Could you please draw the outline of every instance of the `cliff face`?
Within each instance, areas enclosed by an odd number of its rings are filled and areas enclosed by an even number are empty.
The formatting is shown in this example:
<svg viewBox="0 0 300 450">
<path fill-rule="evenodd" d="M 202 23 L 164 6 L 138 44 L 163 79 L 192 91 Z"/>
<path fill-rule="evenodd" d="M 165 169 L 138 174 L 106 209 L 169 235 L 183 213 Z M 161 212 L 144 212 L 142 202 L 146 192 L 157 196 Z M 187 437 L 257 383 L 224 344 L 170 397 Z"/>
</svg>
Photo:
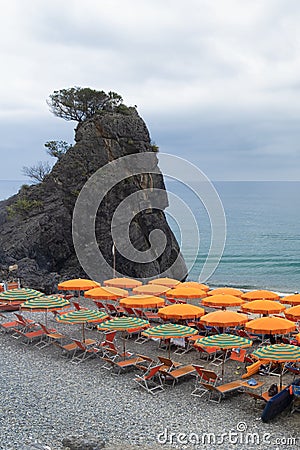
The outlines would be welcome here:
<svg viewBox="0 0 300 450">
<path fill-rule="evenodd" d="M 75 136 L 76 144 L 58 161 L 44 181 L 38 185 L 23 187 L 18 194 L 5 201 L 0 203 L 0 269 L 2 279 L 8 279 L 8 266 L 18 264 L 18 269 L 13 275 L 21 279 L 22 285 L 41 289 L 47 292 L 54 292 L 59 280 L 77 277 L 92 277 L 100 281 L 113 276 L 113 266 L 117 276 L 129 276 L 147 279 L 162 274 L 180 279 L 186 277 L 186 267 L 175 238 L 168 225 L 163 210 L 169 205 L 162 176 L 158 168 L 155 150 L 151 145 L 149 134 L 145 124 L 134 109 L 130 108 L 125 113 L 105 112 L 78 125 Z M 82 248 L 75 252 L 72 231 L 72 222 L 74 207 L 83 187 L 93 174 L 111 162 L 128 155 L 133 155 L 137 162 L 136 167 L 132 168 L 132 159 L 126 162 L 121 179 L 117 177 L 118 166 L 107 172 L 100 175 L 92 187 L 91 194 L 84 203 L 87 208 L 89 203 L 97 197 L 97 189 L 102 192 L 109 186 L 109 190 L 104 197 L 95 215 L 94 230 L 100 253 L 103 257 L 103 261 L 95 256 L 96 266 L 92 264 L 93 254 L 89 253 L 89 243 L 85 238 L 85 220 L 91 209 L 82 210 L 82 224 L 77 222 L 75 232 L 79 243 L 82 238 Z M 162 253 L 152 246 L 150 234 L 154 230 L 162 230 L 166 240 L 166 247 Z M 137 251 L 152 253 L 152 257 L 144 261 L 124 254 L 130 242 Z M 116 252 L 114 257 L 112 251 L 111 223 L 117 208 L 126 198 L 127 202 L 114 224 Z M 128 214 L 132 216 L 128 230 L 130 241 L 126 240 L 124 225 L 128 219 Z M 78 259 L 78 251 L 83 254 L 83 261 L 88 260 L 83 269 Z M 129 196 L 137 192 L 139 196 L 139 202 L 131 201 Z"/>
</svg>

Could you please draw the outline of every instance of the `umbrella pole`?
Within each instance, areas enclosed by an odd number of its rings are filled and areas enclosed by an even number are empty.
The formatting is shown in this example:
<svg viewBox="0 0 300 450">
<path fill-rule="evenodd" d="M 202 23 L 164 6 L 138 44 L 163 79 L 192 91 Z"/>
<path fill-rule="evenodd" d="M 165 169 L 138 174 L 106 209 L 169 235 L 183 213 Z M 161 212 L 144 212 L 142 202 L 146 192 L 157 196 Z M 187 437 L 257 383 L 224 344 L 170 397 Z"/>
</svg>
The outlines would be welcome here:
<svg viewBox="0 0 300 450">
<path fill-rule="evenodd" d="M 169 359 L 170 359 L 171 347 L 171 339 L 169 339 L 168 354 Z"/>
<path fill-rule="evenodd" d="M 85 343 L 85 325 L 83 321 L 82 326 L 82 331 L 83 343 Z"/>
<path fill-rule="evenodd" d="M 223 354 L 222 367 L 222 380 L 224 380 L 224 373 L 225 363 L 225 359 L 226 351 L 223 350 Z"/>
<path fill-rule="evenodd" d="M 126 343 L 125 338 L 125 334 L 123 331 L 122 335 L 123 334 L 123 357 L 124 361 L 126 358 Z"/>
<path fill-rule="evenodd" d="M 279 365 L 281 366 L 280 369 L 280 392 L 282 389 L 282 380 L 284 368 L 284 364 L 282 363 Z"/>
</svg>

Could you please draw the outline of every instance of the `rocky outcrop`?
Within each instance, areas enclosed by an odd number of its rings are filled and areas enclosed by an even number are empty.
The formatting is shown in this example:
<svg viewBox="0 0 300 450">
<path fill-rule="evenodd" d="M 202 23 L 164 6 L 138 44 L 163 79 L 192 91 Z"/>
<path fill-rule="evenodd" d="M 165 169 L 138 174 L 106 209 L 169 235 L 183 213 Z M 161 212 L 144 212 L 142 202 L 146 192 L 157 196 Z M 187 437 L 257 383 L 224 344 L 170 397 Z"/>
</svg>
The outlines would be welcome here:
<svg viewBox="0 0 300 450">
<path fill-rule="evenodd" d="M 2 278 L 9 279 L 8 267 L 17 264 L 19 269 L 13 275 L 21 279 L 22 285 L 42 289 L 48 292 L 55 292 L 57 284 L 61 280 L 76 277 L 92 277 L 100 281 L 113 276 L 115 267 L 116 275 L 130 276 L 146 279 L 152 278 L 161 274 L 181 279 L 186 276 L 186 267 L 175 238 L 166 221 L 164 210 L 168 205 L 163 178 L 158 168 L 155 147 L 151 143 L 147 127 L 134 108 L 129 108 L 122 112 L 104 112 L 78 125 L 75 131 L 75 145 L 58 161 L 42 183 L 31 186 L 23 186 L 18 194 L 0 203 L 0 266 Z M 88 207 L 91 200 L 97 198 L 97 192 L 107 185 L 112 187 L 104 197 L 96 213 L 94 226 L 96 239 L 100 252 L 106 262 L 101 262 L 89 272 L 89 266 L 82 267 L 74 248 L 72 229 L 72 220 L 75 203 L 79 201 L 82 189 L 91 176 L 109 163 L 128 155 L 137 155 L 138 165 L 133 176 L 131 164 L 127 163 L 122 181 L 113 178 L 116 173 L 114 169 L 92 184 L 92 193 L 84 203 Z M 154 250 L 151 261 L 138 261 L 120 253 L 119 248 L 126 249 L 126 237 L 124 233 L 128 212 L 133 216 L 129 228 L 129 236 L 133 247 L 141 253 Z M 138 203 L 127 201 L 125 209 L 114 224 L 117 237 L 115 258 L 112 251 L 111 222 L 117 208 L 127 198 L 138 192 Z M 152 247 L 151 234 L 152 230 L 162 230 L 166 240 L 166 247 L 162 253 Z M 93 253 L 89 254 L 89 242 L 85 242 L 85 221 L 77 227 L 76 236 L 82 233 L 83 251 L 89 260 L 93 260 Z M 82 216 L 84 220 L 89 213 L 88 208 Z"/>
</svg>

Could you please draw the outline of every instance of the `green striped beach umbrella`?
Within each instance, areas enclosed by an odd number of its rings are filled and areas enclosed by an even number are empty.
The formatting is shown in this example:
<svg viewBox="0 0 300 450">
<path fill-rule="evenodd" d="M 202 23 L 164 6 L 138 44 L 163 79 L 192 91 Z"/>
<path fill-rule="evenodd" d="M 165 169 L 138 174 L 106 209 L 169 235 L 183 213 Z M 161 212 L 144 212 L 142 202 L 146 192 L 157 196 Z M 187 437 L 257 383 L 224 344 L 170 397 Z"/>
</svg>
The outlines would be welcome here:
<svg viewBox="0 0 300 450">
<path fill-rule="evenodd" d="M 82 324 L 82 328 L 83 342 L 85 342 L 85 323 L 99 323 L 105 320 L 109 317 L 106 313 L 101 312 L 97 310 L 82 309 L 62 314 L 56 317 L 56 320 L 61 323 L 78 324 L 78 323 Z"/>
<path fill-rule="evenodd" d="M 70 306 L 70 302 L 63 298 L 56 296 L 45 296 L 41 297 L 38 297 L 30 299 L 23 303 L 21 307 L 22 310 L 28 310 L 34 312 L 41 312 L 45 311 L 46 315 L 45 316 L 45 322 L 47 327 L 47 312 L 50 311 L 60 310 L 69 306 Z"/>
<path fill-rule="evenodd" d="M 236 348 L 246 348 L 252 346 L 253 342 L 249 339 L 244 338 L 236 335 L 222 333 L 222 334 L 213 335 L 202 338 L 196 340 L 194 344 L 195 346 L 204 347 L 217 347 L 223 351 L 222 372 L 222 379 L 224 375 L 224 371 L 226 350 Z"/>
<path fill-rule="evenodd" d="M 228 334 L 222 333 L 224 334 L 218 334 L 205 337 L 195 340 L 195 345 L 197 344 L 203 347 L 210 347 L 214 346 L 222 349 L 243 348 L 250 347 L 253 342 L 249 339 L 234 335 Z"/>
<path fill-rule="evenodd" d="M 113 330 L 117 331 L 126 332 L 138 331 L 146 328 L 150 326 L 149 320 L 144 320 L 139 318 L 133 317 L 121 316 L 123 317 L 116 317 L 110 320 L 106 321 L 102 323 L 97 326 L 98 330 L 108 331 L 109 330 Z M 124 334 L 123 336 L 123 353 L 125 359 L 126 353 L 126 342 Z"/>
<path fill-rule="evenodd" d="M 100 330 L 107 330 L 126 331 L 130 332 L 130 331 L 138 329 L 143 329 L 149 327 L 150 325 L 149 321 L 133 317 L 121 316 L 123 317 L 116 317 L 110 320 L 103 322 L 96 327 Z"/>
<path fill-rule="evenodd" d="M 25 288 L 18 288 L 10 290 L 1 293 L 0 296 L 0 301 L 22 301 L 24 302 L 32 298 L 40 297 L 45 296 L 45 294 L 39 291 L 33 289 Z"/>
<path fill-rule="evenodd" d="M 280 381 L 280 389 L 282 389 L 282 379 L 285 362 L 293 362 L 300 361 L 300 347 L 288 344 L 273 344 L 275 345 L 270 345 L 262 347 L 253 352 L 253 355 L 259 359 L 268 362 L 276 362 L 281 364 Z"/>
<path fill-rule="evenodd" d="M 165 324 L 159 325 L 155 327 L 152 327 L 142 332 L 142 336 L 143 335 L 150 338 L 165 339 L 169 339 L 169 358 L 170 356 L 170 338 L 179 338 L 188 337 L 197 334 L 198 332 L 197 330 L 191 327 L 181 325 L 177 324 L 167 323 Z"/>
</svg>

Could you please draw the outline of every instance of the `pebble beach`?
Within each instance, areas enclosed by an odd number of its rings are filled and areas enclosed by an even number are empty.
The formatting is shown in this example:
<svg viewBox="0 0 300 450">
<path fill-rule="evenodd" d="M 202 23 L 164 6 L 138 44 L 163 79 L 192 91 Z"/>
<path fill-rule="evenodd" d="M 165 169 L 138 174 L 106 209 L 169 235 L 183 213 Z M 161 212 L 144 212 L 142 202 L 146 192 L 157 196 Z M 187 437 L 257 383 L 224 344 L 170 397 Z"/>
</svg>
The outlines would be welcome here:
<svg viewBox="0 0 300 450">
<path fill-rule="evenodd" d="M 74 364 L 62 356 L 61 350 L 53 345 L 41 349 L 31 344 L 27 346 L 7 333 L 0 335 L 0 379 L 1 385 L 0 408 L 0 450 L 27 450 L 37 448 L 54 450 L 67 449 L 62 441 L 72 435 L 98 439 L 106 449 L 212 449 L 275 449 L 281 447 L 292 449 L 299 449 L 299 414 L 285 412 L 268 423 L 263 423 L 260 418 L 261 410 L 254 408 L 253 400 L 244 394 L 230 395 L 219 404 L 213 403 L 204 398 L 191 397 L 195 378 L 184 379 L 174 386 L 166 386 L 164 391 L 154 396 L 145 391 L 133 381 L 137 370 L 129 371 L 118 376 L 103 367 L 103 361 L 99 358 L 92 358 L 79 364 Z M 158 343 L 150 340 L 141 345 L 137 344 L 134 336 L 126 342 L 128 350 L 155 358 L 159 355 L 167 355 L 166 351 L 158 348 Z M 227 361 L 225 369 L 225 382 L 240 378 L 245 369 L 233 361 Z M 195 350 L 183 355 L 170 355 L 175 361 L 207 365 Z M 48 325 L 74 337 L 80 337 L 81 327 L 73 325 L 60 325 L 51 318 Z M 96 330 L 87 330 L 87 337 L 101 342 L 103 336 Z M 267 385 L 277 381 L 274 377 L 263 377 L 258 375 L 256 379 L 263 380 Z M 44 320 L 44 314 L 35 313 L 34 320 Z M 284 384 L 293 379 L 288 374 L 284 376 Z M 118 336 L 117 345 L 122 348 L 122 340 Z M 13 317 L 13 313 L 6 313 L 8 320 Z M 220 372 L 220 368 L 209 367 Z M 25 313 L 30 318 L 33 314 Z"/>
</svg>

